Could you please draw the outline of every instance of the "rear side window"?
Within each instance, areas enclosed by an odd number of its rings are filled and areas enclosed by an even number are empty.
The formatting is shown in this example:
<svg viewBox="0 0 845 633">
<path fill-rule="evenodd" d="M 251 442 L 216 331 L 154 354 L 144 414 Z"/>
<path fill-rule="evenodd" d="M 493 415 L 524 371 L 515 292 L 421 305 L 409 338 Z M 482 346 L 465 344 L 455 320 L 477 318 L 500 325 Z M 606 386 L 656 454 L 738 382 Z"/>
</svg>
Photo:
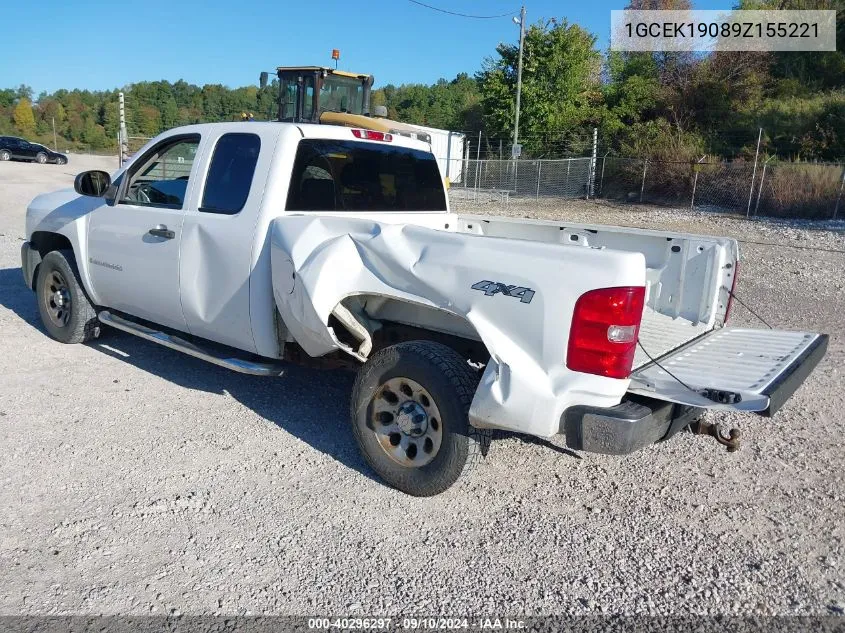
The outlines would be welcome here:
<svg viewBox="0 0 845 633">
<path fill-rule="evenodd" d="M 446 211 L 446 204 L 444 189 L 435 157 L 430 153 L 383 143 L 321 139 L 302 139 L 298 146 L 287 203 L 287 210 L 316 211 Z"/>
<path fill-rule="evenodd" d="M 234 215 L 243 209 L 249 194 L 260 150 L 260 139 L 256 134 L 242 133 L 231 133 L 221 136 L 216 145 L 209 169 L 201 206 L 199 210 L 203 212 Z"/>
</svg>

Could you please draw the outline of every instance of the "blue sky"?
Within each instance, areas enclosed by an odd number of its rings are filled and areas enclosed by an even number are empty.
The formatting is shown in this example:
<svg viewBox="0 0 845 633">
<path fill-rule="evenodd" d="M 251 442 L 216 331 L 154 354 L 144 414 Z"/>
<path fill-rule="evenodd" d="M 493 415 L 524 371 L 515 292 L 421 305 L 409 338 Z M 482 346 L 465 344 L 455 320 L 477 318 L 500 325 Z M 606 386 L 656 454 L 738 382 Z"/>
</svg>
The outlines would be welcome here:
<svg viewBox="0 0 845 633">
<path fill-rule="evenodd" d="M 500 41 L 517 41 L 519 29 L 507 18 L 485 20 L 460 18 L 439 13 L 403 0 L 317 0 L 146 0 L 137 3 L 107 0 L 41 0 L 37 3 L 10 2 L 3 8 L 3 52 L 0 61 L 0 87 L 32 86 L 36 93 L 64 88 L 110 89 L 141 80 L 182 79 L 194 84 L 219 83 L 234 87 L 257 83 L 258 72 L 280 65 L 331 64 L 331 48 L 341 49 L 340 68 L 375 74 L 376 87 L 391 83 L 431 83 L 442 77 L 451 79 L 460 71 L 475 72 Z M 582 25 L 598 36 L 601 48 L 607 47 L 611 9 L 622 9 L 627 0 L 594 0 L 578 2 L 531 0 L 526 5 L 529 24 L 541 18 L 562 17 Z M 424 0 L 428 4 L 460 12 L 488 15 L 519 11 L 519 0 Z M 698 0 L 694 6 L 701 9 L 729 8 L 732 3 L 724 0 Z"/>
</svg>

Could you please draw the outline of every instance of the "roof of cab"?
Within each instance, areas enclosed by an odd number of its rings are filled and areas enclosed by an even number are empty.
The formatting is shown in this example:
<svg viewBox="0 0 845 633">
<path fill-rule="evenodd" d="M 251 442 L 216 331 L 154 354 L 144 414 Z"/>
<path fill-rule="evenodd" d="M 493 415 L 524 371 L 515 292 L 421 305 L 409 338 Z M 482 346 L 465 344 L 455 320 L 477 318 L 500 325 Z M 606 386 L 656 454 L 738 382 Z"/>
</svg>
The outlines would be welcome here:
<svg viewBox="0 0 845 633">
<path fill-rule="evenodd" d="M 335 125 L 317 124 L 307 124 L 267 121 L 229 122 L 202 123 L 178 127 L 167 131 L 167 135 L 193 133 L 202 134 L 204 130 L 210 131 L 215 130 L 233 133 L 244 133 L 260 129 L 271 127 L 280 132 L 284 129 L 297 129 L 303 138 L 346 140 L 385 144 L 381 141 L 358 139 L 353 135 L 352 128 Z M 430 145 L 422 141 L 397 134 L 392 134 L 390 144 L 426 151 L 431 151 Z"/>
<path fill-rule="evenodd" d="M 277 68 L 277 72 L 292 71 L 315 71 L 313 72 L 323 71 L 327 74 L 332 74 L 351 78 L 362 79 L 366 79 L 370 77 L 370 74 L 356 73 L 320 66 L 281 66 Z"/>
</svg>

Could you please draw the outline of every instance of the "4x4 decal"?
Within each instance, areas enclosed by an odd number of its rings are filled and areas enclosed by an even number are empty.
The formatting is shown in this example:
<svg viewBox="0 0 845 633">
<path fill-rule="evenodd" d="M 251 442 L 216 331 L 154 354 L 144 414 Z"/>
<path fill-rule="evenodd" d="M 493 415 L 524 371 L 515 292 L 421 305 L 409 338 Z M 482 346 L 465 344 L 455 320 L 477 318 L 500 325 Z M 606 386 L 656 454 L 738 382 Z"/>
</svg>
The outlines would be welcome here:
<svg viewBox="0 0 845 633">
<path fill-rule="evenodd" d="M 521 302 L 527 304 L 531 302 L 534 296 L 535 291 L 529 288 L 512 285 L 508 285 L 503 283 L 484 280 L 471 285 L 471 289 L 483 291 L 487 297 L 500 293 L 508 297 L 519 298 Z"/>
</svg>

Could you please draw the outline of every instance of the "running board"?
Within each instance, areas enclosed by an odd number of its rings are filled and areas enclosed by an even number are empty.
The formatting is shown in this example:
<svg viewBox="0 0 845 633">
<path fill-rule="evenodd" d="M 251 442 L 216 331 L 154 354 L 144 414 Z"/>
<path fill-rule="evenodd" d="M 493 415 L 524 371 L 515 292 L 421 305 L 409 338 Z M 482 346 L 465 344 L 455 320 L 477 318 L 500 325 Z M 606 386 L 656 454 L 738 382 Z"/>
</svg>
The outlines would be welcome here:
<svg viewBox="0 0 845 633">
<path fill-rule="evenodd" d="M 100 311 L 97 318 L 102 323 L 144 339 L 187 354 L 225 368 L 241 373 L 263 376 L 281 376 L 284 372 L 284 365 L 280 363 L 250 361 L 240 358 L 219 355 L 209 350 L 205 350 L 192 343 L 175 336 L 136 323 L 115 315 L 107 311 Z"/>
</svg>

